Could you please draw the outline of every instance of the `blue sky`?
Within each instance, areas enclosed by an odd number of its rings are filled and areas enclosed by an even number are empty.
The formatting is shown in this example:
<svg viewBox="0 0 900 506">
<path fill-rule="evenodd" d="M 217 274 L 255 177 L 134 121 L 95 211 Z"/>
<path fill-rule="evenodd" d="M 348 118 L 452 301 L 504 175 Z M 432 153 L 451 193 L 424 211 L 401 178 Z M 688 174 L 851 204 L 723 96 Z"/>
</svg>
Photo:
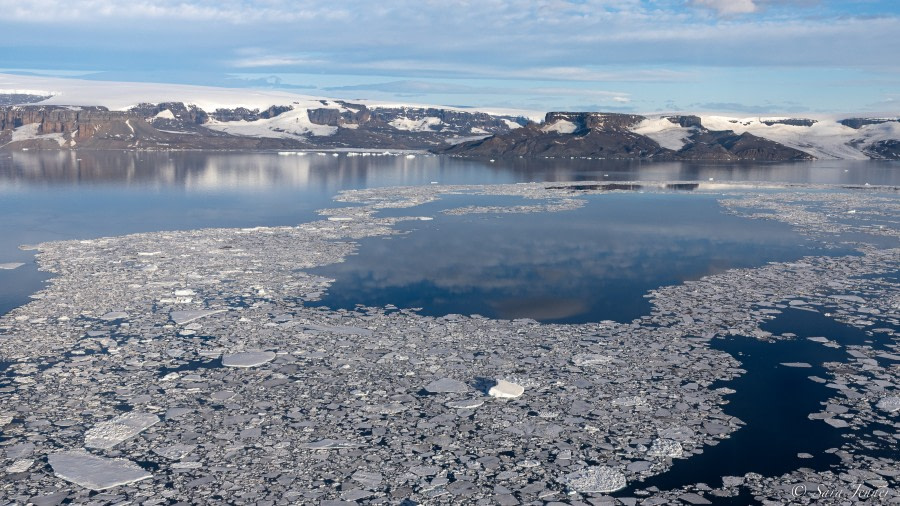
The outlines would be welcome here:
<svg viewBox="0 0 900 506">
<path fill-rule="evenodd" d="M 711 111 L 741 113 L 827 113 L 870 112 L 898 114 L 900 107 L 900 0 L 505 0 L 143 0 L 0 0 L 0 70 L 55 75 L 77 75 L 93 79 L 164 82 L 243 87 L 279 87 L 316 95 L 450 105 L 507 107 L 539 110 L 674 111 Z"/>
</svg>

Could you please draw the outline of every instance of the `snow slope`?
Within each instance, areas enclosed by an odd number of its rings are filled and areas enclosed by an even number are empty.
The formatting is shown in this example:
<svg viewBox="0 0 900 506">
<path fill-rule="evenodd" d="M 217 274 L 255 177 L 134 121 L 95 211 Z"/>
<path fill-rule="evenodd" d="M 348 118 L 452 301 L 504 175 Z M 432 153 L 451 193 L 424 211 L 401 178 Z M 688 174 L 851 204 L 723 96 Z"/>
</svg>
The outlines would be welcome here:
<svg viewBox="0 0 900 506">
<path fill-rule="evenodd" d="M 676 123 L 670 121 L 664 117 L 647 118 L 630 129 L 634 132 L 650 138 L 659 144 L 661 147 L 677 151 L 683 148 L 687 141 L 687 139 L 696 129 L 692 127 L 683 127 Z"/>
<path fill-rule="evenodd" d="M 891 122 L 865 126 L 859 129 L 854 129 L 840 124 L 836 119 L 822 118 L 811 126 L 796 126 L 781 124 L 768 125 L 764 122 L 785 119 L 769 117 L 735 118 L 720 116 L 701 116 L 701 122 L 704 127 L 711 130 L 732 130 L 739 134 L 747 132 L 811 154 L 820 159 L 851 159 L 864 160 L 869 158 L 862 149 L 881 140 L 900 139 L 900 122 Z"/>
<path fill-rule="evenodd" d="M 307 108 L 299 108 L 281 114 L 272 118 L 249 121 L 244 120 L 223 122 L 212 119 L 203 126 L 210 129 L 225 132 L 230 134 L 254 137 L 269 137 L 292 138 L 305 137 L 309 135 L 318 136 L 329 136 L 337 132 L 338 128 L 336 127 L 312 123 L 309 119 Z M 326 106 L 318 103 L 321 108 Z M 337 104 L 332 105 L 339 108 Z"/>
</svg>

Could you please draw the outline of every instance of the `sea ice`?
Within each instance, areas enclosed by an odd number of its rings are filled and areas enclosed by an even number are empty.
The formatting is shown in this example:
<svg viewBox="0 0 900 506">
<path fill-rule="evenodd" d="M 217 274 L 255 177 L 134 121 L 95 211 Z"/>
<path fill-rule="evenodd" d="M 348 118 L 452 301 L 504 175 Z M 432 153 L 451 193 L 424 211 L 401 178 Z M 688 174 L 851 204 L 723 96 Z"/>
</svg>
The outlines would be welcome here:
<svg viewBox="0 0 900 506">
<path fill-rule="evenodd" d="M 581 493 L 607 493 L 619 490 L 626 486 L 626 480 L 624 475 L 620 472 L 610 467 L 604 466 L 596 466 L 583 469 L 566 475 L 558 480 L 572 490 Z"/>
<path fill-rule="evenodd" d="M 356 448 L 360 446 L 360 445 L 344 440 L 324 439 L 319 441 L 301 444 L 301 448 L 319 450 L 341 449 Z"/>
<path fill-rule="evenodd" d="M 460 400 L 447 402 L 446 406 L 452 409 L 473 409 L 481 406 L 484 404 L 484 400 L 480 399 L 469 399 L 465 400 Z"/>
<path fill-rule="evenodd" d="M 883 397 L 877 404 L 876 407 L 880 409 L 891 413 L 895 412 L 900 411 L 900 397 L 896 396 Z"/>
<path fill-rule="evenodd" d="M 464 393 L 469 390 L 469 387 L 463 382 L 450 378 L 443 378 L 434 381 L 425 386 L 425 390 L 431 393 Z"/>
<path fill-rule="evenodd" d="M 114 312 L 109 312 L 101 316 L 100 315 L 100 319 L 107 321 L 111 321 L 119 319 L 123 319 L 128 318 L 128 313 L 121 311 L 112 311 Z"/>
<path fill-rule="evenodd" d="M 517 398 L 524 393 L 524 388 L 520 385 L 503 380 L 497 380 L 497 383 L 488 390 L 488 395 L 498 398 L 508 398 L 512 399 Z"/>
<path fill-rule="evenodd" d="M 273 360 L 276 356 L 275 352 L 267 351 L 249 351 L 223 355 L 222 360 L 222 364 L 226 367 L 231 367 L 246 368 L 258 366 Z"/>
<path fill-rule="evenodd" d="M 0 270 L 12 270 L 20 267 L 26 264 L 19 262 L 10 262 L 8 263 L 0 263 Z"/>
<path fill-rule="evenodd" d="M 680 458 L 683 454 L 683 446 L 675 440 L 659 438 L 654 440 L 650 448 L 647 453 L 650 456 Z"/>
<path fill-rule="evenodd" d="M 90 448 L 108 449 L 135 436 L 150 427 L 159 422 L 159 417 L 153 414 L 137 412 L 129 412 L 112 419 L 99 423 L 85 433 L 85 447 Z"/>
<path fill-rule="evenodd" d="M 171 320 L 177 325 L 182 325 L 201 318 L 224 312 L 226 310 L 187 310 L 185 311 L 171 311 L 170 316 Z"/>
<path fill-rule="evenodd" d="M 151 478 L 151 474 L 132 462 L 122 459 L 114 459 L 98 457 L 82 451 L 70 451 L 52 454 L 48 457 L 48 461 L 56 475 L 63 479 L 89 489 L 98 491 Z"/>
</svg>

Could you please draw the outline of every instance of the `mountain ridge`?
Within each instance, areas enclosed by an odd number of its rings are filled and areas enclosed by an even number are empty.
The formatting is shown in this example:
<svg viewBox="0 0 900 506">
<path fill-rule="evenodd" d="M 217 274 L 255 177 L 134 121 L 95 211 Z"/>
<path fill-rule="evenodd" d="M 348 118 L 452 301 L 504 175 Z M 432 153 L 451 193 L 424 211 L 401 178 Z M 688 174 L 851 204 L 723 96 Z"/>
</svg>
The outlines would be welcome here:
<svg viewBox="0 0 900 506">
<path fill-rule="evenodd" d="M 531 117 L 432 106 L 374 105 L 353 101 L 309 98 L 259 107 L 218 107 L 208 111 L 191 102 L 140 102 L 124 110 L 111 110 L 103 106 L 44 104 L 48 96 L 59 101 L 60 94 L 4 93 L 0 89 L 0 104 L 18 101 L 19 105 L 0 105 L 0 150 L 43 149 L 200 149 L 229 150 L 350 149 L 422 150 L 453 156 L 490 158 L 509 157 L 724 161 L 777 161 L 827 159 L 900 159 L 900 118 L 871 118 L 856 116 L 835 120 L 788 117 L 735 118 L 711 115 L 646 115 L 594 112 L 549 111 L 539 123 Z"/>
</svg>

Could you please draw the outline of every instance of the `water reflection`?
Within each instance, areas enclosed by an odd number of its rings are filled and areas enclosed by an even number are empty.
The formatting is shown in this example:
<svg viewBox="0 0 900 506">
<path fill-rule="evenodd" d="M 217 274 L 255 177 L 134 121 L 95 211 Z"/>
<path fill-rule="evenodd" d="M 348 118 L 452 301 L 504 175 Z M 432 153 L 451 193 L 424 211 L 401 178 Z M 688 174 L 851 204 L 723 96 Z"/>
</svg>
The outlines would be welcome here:
<svg viewBox="0 0 900 506">
<path fill-rule="evenodd" d="M 321 268 L 315 272 L 338 279 L 321 303 L 333 307 L 353 308 L 355 304 L 423 307 L 423 314 L 438 315 L 450 313 L 473 314 L 510 319 L 524 317 L 553 322 L 628 321 L 650 311 L 644 295 L 650 289 L 739 267 L 796 259 L 805 254 L 822 254 L 784 224 L 759 220 L 747 220 L 723 213 L 716 200 L 710 195 L 621 193 L 590 197 L 586 208 L 561 213 L 453 216 L 436 214 L 438 202 L 427 205 L 435 220 L 405 226 L 414 232 L 385 240 L 380 238 L 364 241 L 359 252 L 342 263 Z M 494 197 L 456 196 L 443 205 L 495 205 Z M 426 206 L 405 211 L 418 216 Z M 510 205 L 508 197 L 499 203 Z"/>
<path fill-rule="evenodd" d="M 900 163 L 887 161 L 828 161 L 808 163 L 767 163 L 705 164 L 681 162 L 640 162 L 628 161 L 511 159 L 492 162 L 421 155 L 411 158 L 403 156 L 354 156 L 310 153 L 304 156 L 280 156 L 276 153 L 202 152 L 61 151 L 57 152 L 17 152 L 0 154 L 0 190 L 25 185 L 96 185 L 137 186 L 149 188 L 178 187 L 193 191 L 204 191 L 234 188 L 257 190 L 276 187 L 315 188 L 326 191 L 335 191 L 349 187 L 380 186 L 396 184 L 424 184 L 434 181 L 458 183 L 480 183 L 534 181 L 629 180 L 744 181 L 829 183 L 836 184 L 900 184 Z"/>
</svg>

